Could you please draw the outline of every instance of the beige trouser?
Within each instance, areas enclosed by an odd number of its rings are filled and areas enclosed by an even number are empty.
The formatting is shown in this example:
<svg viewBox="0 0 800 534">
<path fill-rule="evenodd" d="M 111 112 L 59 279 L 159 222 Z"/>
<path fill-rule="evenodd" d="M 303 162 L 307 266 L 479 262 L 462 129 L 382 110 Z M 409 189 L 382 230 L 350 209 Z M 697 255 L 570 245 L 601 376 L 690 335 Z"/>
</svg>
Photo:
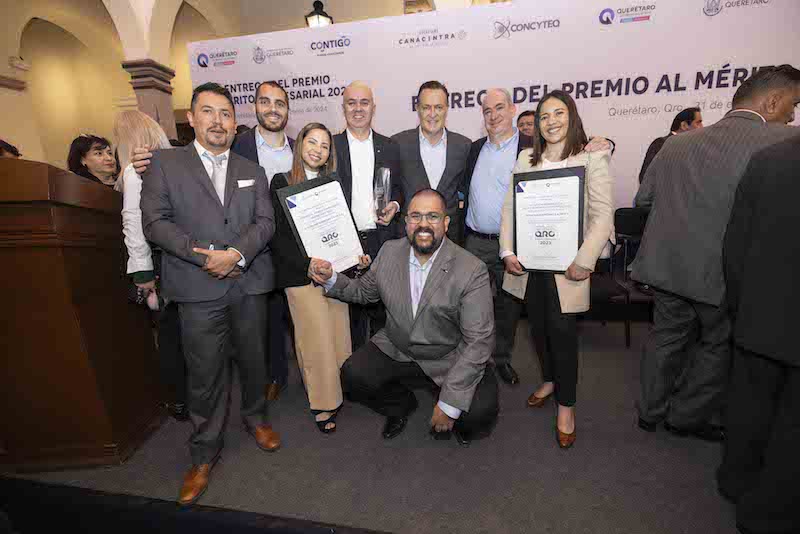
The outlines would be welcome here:
<svg viewBox="0 0 800 534">
<path fill-rule="evenodd" d="M 328 411 L 336 409 L 342 404 L 343 398 L 340 379 L 340 368 L 352 353 L 348 305 L 338 300 L 325 297 L 323 288 L 312 284 L 306 286 L 287 288 L 286 293 L 295 333 L 297 361 L 302 373 L 311 409 L 319 411 Z"/>
</svg>

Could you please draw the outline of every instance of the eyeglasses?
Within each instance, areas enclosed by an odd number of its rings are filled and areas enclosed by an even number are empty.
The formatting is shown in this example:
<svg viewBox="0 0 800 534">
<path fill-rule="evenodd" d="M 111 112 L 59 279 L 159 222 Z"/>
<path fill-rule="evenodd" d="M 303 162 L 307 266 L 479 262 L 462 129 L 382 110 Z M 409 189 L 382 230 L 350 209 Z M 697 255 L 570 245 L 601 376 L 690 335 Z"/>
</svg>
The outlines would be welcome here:
<svg viewBox="0 0 800 534">
<path fill-rule="evenodd" d="M 429 223 L 434 224 L 438 224 L 443 220 L 444 216 L 443 214 L 437 212 L 423 213 L 414 212 L 407 215 L 405 219 L 407 223 L 419 224 L 425 218 Z"/>
</svg>

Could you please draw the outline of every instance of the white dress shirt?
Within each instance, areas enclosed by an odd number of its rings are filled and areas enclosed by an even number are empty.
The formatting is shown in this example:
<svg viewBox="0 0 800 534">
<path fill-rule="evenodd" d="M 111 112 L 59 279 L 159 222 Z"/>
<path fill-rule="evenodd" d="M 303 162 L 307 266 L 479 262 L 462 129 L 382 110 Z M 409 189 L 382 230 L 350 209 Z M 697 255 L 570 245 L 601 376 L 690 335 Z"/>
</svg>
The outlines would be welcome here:
<svg viewBox="0 0 800 534">
<path fill-rule="evenodd" d="M 204 154 L 208 153 L 212 158 L 223 155 L 227 156 L 220 165 L 222 171 L 227 177 L 227 168 L 230 157 L 230 149 L 216 156 L 207 150 L 195 139 L 193 143 L 200 159 L 211 181 L 213 174 L 213 163 L 208 157 L 204 157 Z M 235 251 L 240 255 L 241 258 L 237 265 L 241 267 L 245 267 L 246 261 L 242 253 L 238 250 L 232 247 L 228 248 Z M 224 204 L 224 198 L 220 200 Z"/>
<path fill-rule="evenodd" d="M 270 184 L 275 174 L 280 173 L 287 173 L 291 170 L 293 161 L 293 155 L 292 150 L 289 144 L 288 136 L 284 135 L 284 143 L 282 147 L 275 148 L 269 145 L 264 139 L 256 127 L 255 136 L 259 165 L 264 169 Z"/>
<path fill-rule="evenodd" d="M 346 133 L 349 145 L 352 182 L 351 211 L 355 221 L 357 229 L 361 231 L 376 229 L 374 199 L 374 186 L 375 156 L 372 130 L 371 129 L 367 140 L 361 141 L 354 137 L 347 128 Z"/>
<path fill-rule="evenodd" d="M 153 271 L 152 251 L 143 233 L 142 216 L 140 205 L 142 186 L 142 179 L 135 171 L 131 163 L 125 169 L 122 176 L 123 196 L 123 202 L 122 215 L 124 242 L 128 251 L 127 274 L 144 271 Z"/>
<path fill-rule="evenodd" d="M 441 249 L 441 244 L 423 266 L 415 255 L 413 247 L 410 247 L 409 258 L 409 279 L 412 307 L 412 317 L 416 317 L 417 312 L 426 281 L 438 254 Z M 452 419 L 458 419 L 463 411 L 440 400 L 437 403 L 441 410 Z M 323 286 L 326 292 L 330 290 L 336 282 L 338 274 L 334 271 L 331 277 Z"/>
<path fill-rule="evenodd" d="M 446 166 L 447 150 L 447 131 L 445 128 L 441 139 L 433 146 L 423 134 L 421 128 L 419 129 L 420 145 L 420 155 L 429 180 L 430 186 L 433 190 L 438 187 Z"/>
</svg>

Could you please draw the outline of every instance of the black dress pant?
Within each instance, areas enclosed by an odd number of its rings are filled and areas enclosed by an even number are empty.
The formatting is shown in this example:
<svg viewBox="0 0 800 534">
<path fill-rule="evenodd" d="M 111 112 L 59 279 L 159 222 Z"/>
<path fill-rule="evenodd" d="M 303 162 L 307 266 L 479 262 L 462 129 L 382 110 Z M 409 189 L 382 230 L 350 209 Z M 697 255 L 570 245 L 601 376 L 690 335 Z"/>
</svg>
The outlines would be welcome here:
<svg viewBox="0 0 800 534">
<path fill-rule="evenodd" d="M 288 305 L 284 290 L 274 290 L 267 295 L 268 309 L 268 374 L 270 382 L 285 385 L 288 379 L 288 346 L 287 341 L 291 339 L 291 327 L 289 319 Z"/>
<path fill-rule="evenodd" d="M 267 403 L 264 394 L 267 376 L 266 362 L 267 330 L 268 311 L 266 295 L 245 295 L 236 283 L 225 296 L 214 301 L 205 302 L 179 303 L 179 308 L 188 375 L 188 406 L 194 430 L 189 442 L 193 465 L 208 463 L 222 448 L 231 391 L 231 363 L 237 363 L 241 388 L 241 417 L 248 429 L 266 423 Z"/>
<path fill-rule="evenodd" d="M 497 365 L 510 363 L 515 340 L 516 329 L 521 307 L 516 299 L 502 289 L 503 280 L 505 272 L 505 265 L 499 256 L 499 244 L 498 239 L 488 239 L 482 234 L 477 234 L 467 227 L 464 248 L 484 262 L 489 272 L 493 297 L 496 341 L 493 358 Z"/>
<path fill-rule="evenodd" d="M 562 406 L 573 406 L 576 402 L 576 392 L 578 376 L 578 354 L 577 315 L 561 313 L 560 301 L 554 275 L 550 273 L 530 272 L 526 293 L 526 306 L 530 331 L 540 362 L 543 381 L 554 383 L 555 400 Z"/>
<path fill-rule="evenodd" d="M 638 415 L 647 422 L 656 423 L 665 420 L 675 427 L 684 428 L 698 427 L 712 420 L 722 408 L 729 377 L 731 354 L 730 346 L 731 324 L 725 308 L 695 301 L 653 288 L 654 300 L 654 324 L 642 354 L 640 378 L 641 384 L 641 397 Z"/>
<path fill-rule="evenodd" d="M 418 403 L 412 389 L 417 388 L 426 388 L 438 393 L 438 387 L 433 380 L 426 375 L 416 362 L 399 362 L 384 354 L 374 343 L 370 342 L 350 356 L 341 369 L 345 392 L 350 400 L 365 405 L 381 415 L 402 417 L 410 414 L 417 408 Z M 494 370 L 491 366 L 487 366 L 484 376 L 475 391 L 469 411 L 462 413 L 456 424 L 459 430 L 479 437 L 490 432 L 499 412 L 498 389 Z"/>
<path fill-rule="evenodd" d="M 186 403 L 187 397 L 187 376 L 186 365 L 182 345 L 180 320 L 177 303 L 170 302 L 157 314 L 159 365 L 163 384 L 167 392 L 167 403 Z"/>
<path fill-rule="evenodd" d="M 800 460 L 797 455 L 800 450 L 800 369 L 749 351 L 737 346 L 735 350 L 726 416 L 726 439 L 722 464 L 718 471 L 717 478 L 721 492 L 736 502 L 736 516 L 738 525 L 753 533 L 800 533 Z"/>
</svg>

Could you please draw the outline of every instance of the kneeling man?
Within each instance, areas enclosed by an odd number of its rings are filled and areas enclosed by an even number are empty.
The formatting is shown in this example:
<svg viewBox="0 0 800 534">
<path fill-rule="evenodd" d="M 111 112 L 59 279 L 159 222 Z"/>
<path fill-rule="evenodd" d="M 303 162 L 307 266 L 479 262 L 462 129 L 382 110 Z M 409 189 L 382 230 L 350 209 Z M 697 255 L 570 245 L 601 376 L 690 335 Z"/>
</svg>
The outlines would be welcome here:
<svg viewBox="0 0 800 534">
<path fill-rule="evenodd" d="M 355 352 L 342 368 L 344 386 L 351 400 L 361 403 L 387 417 L 382 436 L 389 440 L 400 434 L 418 404 L 411 387 L 427 386 L 439 392 L 430 422 L 433 432 L 447 438 L 452 430 L 461 443 L 489 434 L 498 413 L 498 392 L 493 367 L 487 365 L 493 351 L 495 340 L 492 297 L 488 272 L 483 262 L 448 239 L 446 235 L 450 220 L 446 215 L 446 201 L 440 193 L 430 188 L 416 192 L 409 205 L 406 226 L 407 238 L 386 242 L 369 270 L 360 278 L 353 279 L 333 273 L 329 262 L 317 259 L 310 261 L 309 276 L 326 287 L 327 295 L 347 302 L 366 304 L 382 301 L 387 311 L 386 327 L 373 336 L 370 342 Z"/>
</svg>

